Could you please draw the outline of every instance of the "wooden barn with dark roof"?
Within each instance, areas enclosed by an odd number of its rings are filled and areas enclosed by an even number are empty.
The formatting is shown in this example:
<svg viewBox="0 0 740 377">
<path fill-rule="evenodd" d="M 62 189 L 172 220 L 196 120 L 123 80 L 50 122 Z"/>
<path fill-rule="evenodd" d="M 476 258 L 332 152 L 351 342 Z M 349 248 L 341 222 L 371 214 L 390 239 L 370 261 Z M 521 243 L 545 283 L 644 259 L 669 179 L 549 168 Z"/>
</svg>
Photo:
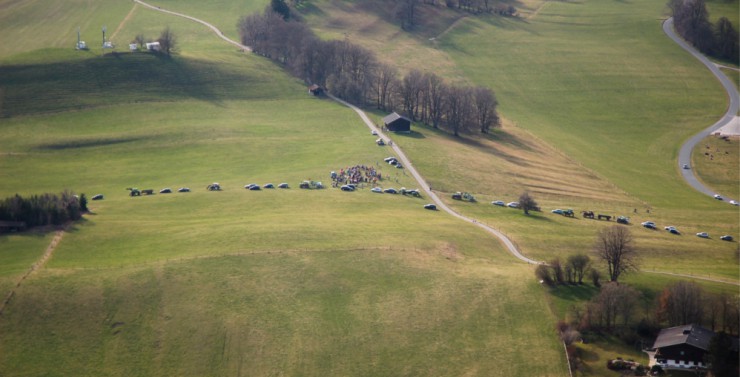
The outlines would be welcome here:
<svg viewBox="0 0 740 377">
<path fill-rule="evenodd" d="M 394 112 L 383 118 L 383 122 L 385 126 L 389 131 L 398 132 L 410 132 L 411 120 Z"/>
</svg>

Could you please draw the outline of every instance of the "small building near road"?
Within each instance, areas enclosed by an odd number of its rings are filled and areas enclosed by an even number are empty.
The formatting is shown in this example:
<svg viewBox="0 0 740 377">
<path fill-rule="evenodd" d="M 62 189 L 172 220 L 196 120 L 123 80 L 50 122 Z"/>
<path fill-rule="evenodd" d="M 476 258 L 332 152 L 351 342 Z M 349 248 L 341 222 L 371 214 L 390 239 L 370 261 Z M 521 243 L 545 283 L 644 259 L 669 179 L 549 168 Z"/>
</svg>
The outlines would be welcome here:
<svg viewBox="0 0 740 377">
<path fill-rule="evenodd" d="M 411 120 L 395 112 L 394 112 L 383 118 L 383 122 L 386 129 L 393 132 L 410 132 Z"/>
<path fill-rule="evenodd" d="M 680 326 L 662 329 L 657 337 L 653 346 L 653 350 L 648 352 L 650 356 L 650 366 L 657 364 L 664 368 L 675 369 L 683 369 L 706 368 L 705 357 L 708 352 L 710 342 L 715 333 L 698 325 L 684 325 Z"/>
<path fill-rule="evenodd" d="M 319 96 L 324 94 L 324 89 L 320 86 L 316 84 L 312 84 L 308 89 L 309 94 L 316 96 Z"/>
<path fill-rule="evenodd" d="M 146 43 L 146 49 L 149 51 L 161 51 L 161 46 L 159 42 L 158 41 L 156 42 L 152 42 Z"/>
</svg>

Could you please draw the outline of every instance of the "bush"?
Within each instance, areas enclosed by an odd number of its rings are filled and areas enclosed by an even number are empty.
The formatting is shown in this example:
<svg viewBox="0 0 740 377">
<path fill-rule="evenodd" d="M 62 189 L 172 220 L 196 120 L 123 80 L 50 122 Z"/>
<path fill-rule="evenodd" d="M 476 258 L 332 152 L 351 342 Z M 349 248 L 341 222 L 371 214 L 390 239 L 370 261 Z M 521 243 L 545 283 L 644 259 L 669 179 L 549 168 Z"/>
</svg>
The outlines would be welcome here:
<svg viewBox="0 0 740 377">
<path fill-rule="evenodd" d="M 591 269 L 591 280 L 595 287 L 600 287 L 601 285 L 600 281 L 601 279 L 601 274 L 598 270 L 594 269 Z"/>
</svg>

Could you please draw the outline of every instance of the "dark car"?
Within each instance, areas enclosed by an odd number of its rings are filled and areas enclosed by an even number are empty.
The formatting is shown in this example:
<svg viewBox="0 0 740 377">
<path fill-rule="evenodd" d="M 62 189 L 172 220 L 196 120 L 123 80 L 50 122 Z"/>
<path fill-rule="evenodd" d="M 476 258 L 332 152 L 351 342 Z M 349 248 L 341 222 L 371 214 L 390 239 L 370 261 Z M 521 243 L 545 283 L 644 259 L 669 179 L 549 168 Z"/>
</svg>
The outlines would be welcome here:
<svg viewBox="0 0 740 377">
<path fill-rule="evenodd" d="M 99 194 L 95 195 L 90 199 L 95 200 L 102 200 L 104 199 L 104 195 L 102 194 Z"/>
<path fill-rule="evenodd" d="M 249 190 L 256 191 L 261 189 L 260 186 L 255 184 L 250 187 L 249 186 Z"/>
<path fill-rule="evenodd" d="M 437 208 L 435 204 L 430 204 L 432 203 L 424 205 L 424 208 L 428 210 L 437 210 Z"/>
<path fill-rule="evenodd" d="M 172 190 L 169 188 L 164 188 L 159 191 L 160 194 L 172 193 Z"/>
<path fill-rule="evenodd" d="M 729 235 L 724 235 L 720 237 L 721 240 L 726 241 L 733 241 L 733 237 Z"/>
<path fill-rule="evenodd" d="M 263 188 L 268 189 L 274 189 L 274 185 L 272 183 L 268 183 L 264 185 Z"/>
<path fill-rule="evenodd" d="M 355 188 L 350 185 L 343 185 L 339 188 L 343 191 L 355 191 Z"/>
<path fill-rule="evenodd" d="M 186 192 L 190 192 L 190 189 L 186 187 L 181 187 L 183 188 L 178 189 L 178 192 L 182 193 Z"/>
<path fill-rule="evenodd" d="M 399 192 L 396 189 L 392 188 L 388 188 L 383 191 L 386 193 L 392 194 L 396 194 Z"/>
<path fill-rule="evenodd" d="M 278 185 L 278 188 L 285 189 L 289 188 L 289 187 L 288 183 L 282 183 Z"/>
</svg>

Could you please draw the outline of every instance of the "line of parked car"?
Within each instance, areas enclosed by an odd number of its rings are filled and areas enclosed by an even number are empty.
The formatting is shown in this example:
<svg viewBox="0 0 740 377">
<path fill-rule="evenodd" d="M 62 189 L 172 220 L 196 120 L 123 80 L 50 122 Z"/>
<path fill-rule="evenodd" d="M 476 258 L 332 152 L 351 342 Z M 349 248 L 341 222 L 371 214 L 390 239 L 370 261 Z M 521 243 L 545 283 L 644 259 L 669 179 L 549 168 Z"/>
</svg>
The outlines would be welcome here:
<svg viewBox="0 0 740 377">
<path fill-rule="evenodd" d="M 642 226 L 648 229 L 657 229 L 657 225 L 652 221 L 646 221 L 641 223 Z M 664 229 L 672 234 L 681 235 L 681 232 L 674 226 L 665 226 Z M 695 236 L 702 238 L 711 238 L 707 232 L 698 232 Z M 733 237 L 730 235 L 724 235 L 719 238 L 725 241 L 732 241 Z"/>
</svg>

